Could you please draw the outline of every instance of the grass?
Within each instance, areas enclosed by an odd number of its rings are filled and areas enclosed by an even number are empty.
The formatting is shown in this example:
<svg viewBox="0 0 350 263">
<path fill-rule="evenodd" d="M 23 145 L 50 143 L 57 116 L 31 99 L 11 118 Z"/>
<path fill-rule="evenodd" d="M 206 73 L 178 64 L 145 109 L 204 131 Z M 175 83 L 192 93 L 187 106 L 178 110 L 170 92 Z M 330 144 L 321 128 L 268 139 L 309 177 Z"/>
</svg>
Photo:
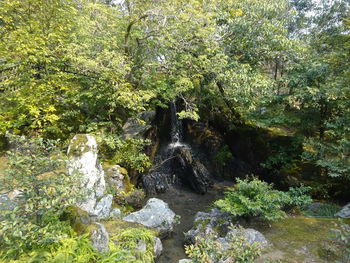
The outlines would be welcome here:
<svg viewBox="0 0 350 263">
<path fill-rule="evenodd" d="M 334 214 L 340 211 L 341 207 L 337 205 L 324 203 L 326 204 L 321 204 L 313 209 L 306 210 L 302 211 L 302 213 L 304 216 L 313 217 L 321 217 L 330 218 L 334 217 Z"/>
</svg>

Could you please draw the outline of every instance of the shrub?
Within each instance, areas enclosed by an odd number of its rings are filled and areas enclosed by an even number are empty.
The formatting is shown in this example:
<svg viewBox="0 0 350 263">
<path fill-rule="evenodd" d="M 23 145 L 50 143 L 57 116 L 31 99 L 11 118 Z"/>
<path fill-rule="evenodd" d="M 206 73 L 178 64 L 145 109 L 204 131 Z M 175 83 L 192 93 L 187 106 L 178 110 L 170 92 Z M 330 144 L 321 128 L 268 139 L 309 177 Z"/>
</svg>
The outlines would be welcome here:
<svg viewBox="0 0 350 263">
<path fill-rule="evenodd" d="M 214 237 L 210 236 L 205 238 L 199 237 L 196 238 L 196 243 L 191 245 L 185 246 L 185 251 L 188 256 L 196 263 L 208 263 L 223 262 L 242 263 L 246 263 L 253 262 L 255 258 L 261 254 L 261 249 L 257 243 L 250 244 L 247 240 L 240 228 L 238 228 L 238 234 L 231 238 L 227 248 L 224 248 L 221 243 L 217 241 Z"/>
<path fill-rule="evenodd" d="M 305 187 L 300 188 L 290 188 L 289 192 L 284 192 L 273 189 L 271 185 L 256 178 L 249 180 L 248 178 L 244 180 L 237 179 L 237 183 L 234 188 L 229 189 L 225 194 L 225 198 L 215 202 L 216 206 L 225 211 L 230 213 L 235 216 L 241 216 L 247 219 L 254 217 L 261 217 L 267 220 L 272 221 L 285 217 L 285 213 L 282 209 L 284 208 L 302 204 L 303 205 L 311 201 L 311 198 L 304 193 L 310 189 Z"/>
<path fill-rule="evenodd" d="M 138 139 L 129 139 L 123 140 L 119 140 L 116 147 L 117 150 L 115 155 L 113 158 L 113 162 L 117 163 L 124 167 L 128 169 L 133 169 L 139 172 L 144 172 L 147 167 L 148 169 L 151 165 L 151 163 L 148 156 L 143 152 L 145 147 L 150 144 L 150 140 Z"/>
<path fill-rule="evenodd" d="M 81 195 L 79 176 L 69 176 L 65 171 L 65 161 L 58 150 L 56 141 L 45 141 L 41 139 L 31 139 L 10 135 L 10 141 L 14 149 L 8 152 L 8 162 L 9 168 L 5 172 L 5 176 L 1 178 L 0 187 L 0 192 L 10 192 L 16 190 L 18 194 L 13 204 L 14 209 L 4 209 L 0 210 L 1 225 L 0 236 L 0 244 L 2 248 L 6 248 L 8 257 L 14 257 L 28 250 L 41 247 L 58 242 L 61 238 L 66 236 L 64 229 L 68 228 L 64 223 L 60 222 L 58 218 L 65 208 L 75 203 Z"/>
<path fill-rule="evenodd" d="M 114 262 L 127 263 L 131 262 L 140 263 L 149 263 L 154 262 L 154 253 L 153 251 L 154 237 L 151 231 L 143 228 L 130 228 L 125 230 L 116 236 L 112 238 L 110 245 L 111 251 L 107 261 L 107 258 L 100 262 Z M 140 246 L 140 241 L 146 245 L 146 249 L 144 251 L 137 248 Z"/>
<path fill-rule="evenodd" d="M 292 207 L 294 206 L 301 207 L 305 205 L 310 204 L 312 201 L 312 199 L 310 195 L 309 194 L 311 190 L 311 187 L 307 187 L 307 186 L 302 185 L 299 187 L 290 187 L 288 192 L 287 193 L 287 205 L 291 206 Z"/>
</svg>

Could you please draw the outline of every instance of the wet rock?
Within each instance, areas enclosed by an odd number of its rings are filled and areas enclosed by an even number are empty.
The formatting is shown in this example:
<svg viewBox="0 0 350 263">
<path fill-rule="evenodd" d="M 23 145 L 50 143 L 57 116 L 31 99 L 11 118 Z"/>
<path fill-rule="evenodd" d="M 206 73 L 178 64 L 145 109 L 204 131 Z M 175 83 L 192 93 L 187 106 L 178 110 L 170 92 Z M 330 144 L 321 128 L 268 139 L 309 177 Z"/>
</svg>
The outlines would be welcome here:
<svg viewBox="0 0 350 263">
<path fill-rule="evenodd" d="M 163 246 L 161 240 L 157 237 L 155 237 L 154 243 L 154 247 L 153 251 L 154 251 L 155 258 L 157 258 L 161 255 L 163 250 Z"/>
<path fill-rule="evenodd" d="M 154 120 L 156 115 L 155 111 L 146 111 L 138 114 L 136 118 L 131 118 L 124 124 L 123 128 L 123 132 L 122 136 L 125 138 L 142 138 L 145 134 L 148 131 L 152 128 L 151 124 Z"/>
<path fill-rule="evenodd" d="M 114 166 L 105 169 L 106 180 L 108 185 L 115 190 L 121 191 L 125 190 L 124 180 L 124 176 L 122 172 L 122 168 L 118 165 L 114 165 Z"/>
<path fill-rule="evenodd" d="M 236 158 L 237 156 L 231 153 L 230 148 L 227 144 L 227 140 L 225 140 L 224 134 L 215 129 L 207 124 L 208 123 L 198 122 L 188 122 L 186 127 L 188 132 L 189 139 L 195 144 L 199 146 L 202 152 L 204 152 L 208 160 L 208 169 L 212 175 L 217 177 L 232 178 L 232 176 L 242 176 L 249 173 L 249 169 L 244 162 Z M 225 158 L 219 160 L 217 156 L 225 156 Z"/>
<path fill-rule="evenodd" d="M 350 203 L 348 204 L 342 208 L 339 212 L 338 212 L 333 216 L 344 218 L 350 218 Z"/>
<path fill-rule="evenodd" d="M 103 224 L 98 223 L 94 223 L 92 226 L 91 234 L 90 235 L 90 239 L 92 243 L 92 246 L 99 252 L 108 252 L 109 250 L 109 244 L 108 246 L 109 240 L 109 235 L 106 229 Z"/>
<path fill-rule="evenodd" d="M 112 206 L 113 196 L 112 194 L 108 194 L 99 201 L 96 206 L 94 210 L 93 214 L 97 216 L 98 219 L 107 219 L 110 215 L 111 208 Z"/>
<path fill-rule="evenodd" d="M 146 205 L 140 210 L 136 212 L 132 213 L 122 219 L 125 221 L 139 223 L 147 227 L 157 229 L 159 232 L 160 238 L 163 238 L 169 235 L 173 230 L 175 222 L 175 213 L 169 208 L 168 204 L 161 200 L 156 198 L 152 198 L 148 200 Z"/>
<path fill-rule="evenodd" d="M 174 156 L 173 167 L 175 171 L 179 176 L 181 180 L 188 184 L 197 192 L 201 194 L 206 193 L 210 184 L 210 178 L 209 173 L 204 165 L 197 161 L 193 160 L 192 154 L 189 148 L 185 146 L 177 147 L 174 151 Z"/>
<path fill-rule="evenodd" d="M 152 173 L 142 176 L 142 182 L 147 194 L 150 195 L 158 193 L 162 193 L 166 192 L 169 188 L 173 181 L 170 175 L 165 173 L 157 172 L 152 172 Z"/>
<path fill-rule="evenodd" d="M 68 166 L 68 172 L 72 175 L 78 172 L 82 177 L 82 186 L 89 193 L 87 197 L 81 202 L 77 206 L 91 214 L 94 215 L 97 198 L 101 198 L 104 194 L 106 187 L 104 172 L 101 165 L 98 161 L 98 155 L 97 143 L 95 139 L 92 135 L 84 134 L 77 134 L 72 140 L 69 146 L 68 151 L 68 155 L 70 159 Z"/>
<path fill-rule="evenodd" d="M 203 194 L 207 192 L 209 185 L 210 179 L 209 181 L 210 176 L 208 171 L 204 165 L 198 161 L 194 161 L 192 165 L 192 177 L 190 180 L 192 188 L 197 192 Z"/>
</svg>

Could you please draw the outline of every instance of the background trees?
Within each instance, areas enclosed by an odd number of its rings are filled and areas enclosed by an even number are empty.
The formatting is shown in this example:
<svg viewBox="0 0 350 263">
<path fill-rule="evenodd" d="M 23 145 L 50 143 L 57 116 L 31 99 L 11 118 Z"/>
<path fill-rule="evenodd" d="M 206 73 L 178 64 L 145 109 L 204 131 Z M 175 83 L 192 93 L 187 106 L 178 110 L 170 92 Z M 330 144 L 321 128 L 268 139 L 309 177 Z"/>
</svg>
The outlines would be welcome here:
<svg viewBox="0 0 350 263">
<path fill-rule="evenodd" d="M 300 135 L 305 147 L 304 158 L 324 168 L 324 172 L 332 176 L 348 176 L 349 143 L 347 124 L 349 120 L 348 56 L 349 46 L 349 6 L 345 0 L 315 2 L 310 0 L 296 1 L 262 1 L 250 0 L 228 1 L 191 0 L 162 1 L 148 0 L 104 1 L 81 0 L 77 1 L 53 0 L 49 1 L 33 0 L 16 1 L 4 0 L 0 6 L 0 98 L 2 102 L 0 109 L 0 132 L 3 136 L 7 130 L 53 138 L 67 138 L 73 132 L 93 132 L 117 134 L 126 118 L 140 111 L 158 106 L 165 107 L 172 99 L 181 98 L 184 102 L 184 110 L 178 114 L 182 118 L 200 119 L 201 112 L 211 112 L 226 119 L 233 124 L 248 123 L 264 127 L 277 127 L 291 134 Z"/>
</svg>

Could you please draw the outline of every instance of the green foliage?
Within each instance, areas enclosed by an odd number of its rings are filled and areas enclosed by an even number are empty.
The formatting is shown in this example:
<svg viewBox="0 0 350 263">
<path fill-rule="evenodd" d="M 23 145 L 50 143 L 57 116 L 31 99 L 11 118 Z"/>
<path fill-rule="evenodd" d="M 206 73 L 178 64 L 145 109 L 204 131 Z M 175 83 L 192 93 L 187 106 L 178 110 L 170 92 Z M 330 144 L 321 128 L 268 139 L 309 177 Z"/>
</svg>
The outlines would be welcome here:
<svg viewBox="0 0 350 263">
<path fill-rule="evenodd" d="M 315 208 L 302 211 L 302 214 L 309 217 L 327 217 L 332 218 L 341 208 L 340 206 L 332 204 L 324 203 L 321 204 Z"/>
<path fill-rule="evenodd" d="M 308 186 L 301 185 L 300 187 L 290 187 L 288 191 L 286 194 L 287 196 L 286 205 L 292 207 L 302 207 L 312 202 L 312 199 L 310 195 L 310 190 L 311 192 L 312 188 Z"/>
<path fill-rule="evenodd" d="M 153 245 L 154 241 L 154 237 L 150 231 L 145 229 L 131 228 L 126 229 L 116 236 L 113 237 L 109 245 L 111 251 L 104 253 L 98 253 L 91 245 L 88 234 L 80 236 L 76 235 L 69 227 L 66 230 L 66 236 L 62 237 L 56 244 L 44 244 L 46 245 L 23 254 L 17 259 L 9 261 L 15 263 L 32 263 L 39 262 L 66 263 L 90 263 L 94 262 L 105 263 L 117 262 L 126 263 L 130 262 L 135 263 L 149 263 L 154 262 Z M 137 251 L 137 247 L 141 241 L 146 243 L 146 251 Z M 3 252 L 0 256 L 4 256 Z"/>
<path fill-rule="evenodd" d="M 220 164 L 218 165 L 225 166 L 227 161 L 232 158 L 233 155 L 229 149 L 228 145 L 224 145 L 224 146 L 220 148 L 220 149 L 216 155 L 214 160 Z"/>
<path fill-rule="evenodd" d="M 205 237 L 207 238 L 197 237 L 196 239 L 196 243 L 191 245 L 185 246 L 185 251 L 188 256 L 196 263 L 214 263 L 229 258 L 230 262 L 239 263 L 246 263 L 253 262 L 261 253 L 261 249 L 257 243 L 250 244 L 240 228 L 233 228 L 237 229 L 238 233 L 234 237 L 230 238 L 229 247 L 224 249 L 220 243 L 221 242 L 216 241 L 214 237 Z"/>
<path fill-rule="evenodd" d="M 2 247 L 7 248 L 7 254 L 12 257 L 30 249 L 39 248 L 48 244 L 56 243 L 65 235 L 62 229 L 66 228 L 63 223 L 59 223 L 58 218 L 65 208 L 75 203 L 82 195 L 82 190 L 79 191 L 80 187 L 79 175 L 68 175 L 65 171 L 65 162 L 53 141 L 45 141 L 41 139 L 32 139 L 9 135 L 10 141 L 14 148 L 13 150 L 8 152 L 8 168 L 5 172 L 5 176 L 1 178 L 0 191 L 5 192 L 18 191 L 17 195 L 14 201 L 14 209 L 8 209 L 0 210 L 2 220 L 1 225 L 0 242 Z"/>
<path fill-rule="evenodd" d="M 260 163 L 262 167 L 269 169 L 274 172 L 278 171 L 282 169 L 289 169 L 295 166 L 293 162 L 300 159 L 300 155 L 302 151 L 301 147 L 302 145 L 302 137 L 294 137 L 290 140 L 283 141 L 282 139 L 278 140 L 270 145 L 271 148 L 270 153 L 267 159 L 264 163 Z M 287 138 L 289 137 L 284 137 Z"/>
<path fill-rule="evenodd" d="M 113 162 L 117 163 L 124 167 L 128 169 L 133 169 L 139 172 L 145 171 L 145 169 L 150 167 L 151 165 L 149 158 L 144 152 L 144 147 L 150 143 L 150 140 L 136 139 L 129 138 L 127 139 L 118 141 L 116 147 L 116 153 L 113 158 Z"/>
<path fill-rule="evenodd" d="M 116 236 L 112 238 L 110 245 L 111 250 L 109 258 L 100 262 L 117 262 L 126 263 L 130 262 L 137 263 L 145 263 L 154 262 L 154 253 L 153 251 L 154 237 L 151 231 L 146 229 L 135 228 L 131 228 L 125 230 Z M 146 251 L 141 251 L 137 249 L 140 242 L 144 242 L 146 246 Z"/>
<path fill-rule="evenodd" d="M 310 197 L 305 194 L 311 189 L 303 186 L 300 188 L 291 188 L 288 193 L 272 189 L 272 185 L 254 178 L 250 181 L 247 177 L 245 180 L 237 179 L 237 183 L 234 188 L 229 189 L 225 194 L 225 198 L 215 202 L 215 205 L 224 211 L 228 212 L 235 216 L 241 216 L 246 218 L 259 217 L 271 221 L 275 221 L 284 217 L 285 217 L 285 212 L 281 210 L 287 206 L 294 206 L 305 205 L 312 201 Z"/>
</svg>

